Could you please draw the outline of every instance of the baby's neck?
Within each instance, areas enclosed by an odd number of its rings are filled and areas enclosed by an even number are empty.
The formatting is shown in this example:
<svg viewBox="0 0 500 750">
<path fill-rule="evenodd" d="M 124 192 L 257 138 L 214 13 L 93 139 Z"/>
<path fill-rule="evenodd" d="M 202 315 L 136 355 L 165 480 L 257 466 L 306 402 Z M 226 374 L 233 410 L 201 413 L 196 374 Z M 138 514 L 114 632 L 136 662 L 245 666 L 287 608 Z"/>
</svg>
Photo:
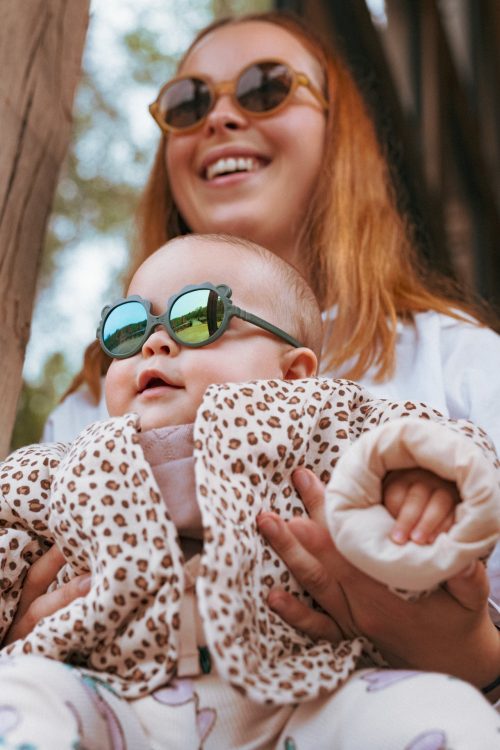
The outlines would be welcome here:
<svg viewBox="0 0 500 750">
<path fill-rule="evenodd" d="M 150 465 L 161 495 L 165 503 L 169 516 L 176 526 L 182 542 L 183 551 L 187 559 L 193 554 L 201 550 L 202 524 L 200 511 L 196 499 L 193 450 L 193 424 L 170 426 L 148 430 L 139 434 L 139 441 L 146 460 Z"/>
<path fill-rule="evenodd" d="M 140 441 L 146 457 L 149 463 L 153 466 L 166 460 L 174 460 L 178 458 L 183 458 L 192 455 L 193 447 L 193 424 L 173 425 L 168 425 L 158 428 L 150 429 L 140 433 Z"/>
</svg>

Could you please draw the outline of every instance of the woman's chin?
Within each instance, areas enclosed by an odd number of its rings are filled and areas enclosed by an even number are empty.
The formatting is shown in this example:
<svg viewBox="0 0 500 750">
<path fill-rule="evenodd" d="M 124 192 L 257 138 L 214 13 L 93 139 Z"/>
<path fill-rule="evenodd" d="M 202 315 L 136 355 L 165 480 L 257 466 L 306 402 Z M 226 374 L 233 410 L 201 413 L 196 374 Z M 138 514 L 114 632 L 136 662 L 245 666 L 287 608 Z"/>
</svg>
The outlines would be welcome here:
<svg viewBox="0 0 500 750">
<path fill-rule="evenodd" d="M 269 215 L 269 210 L 259 206 L 249 209 L 248 203 L 243 206 L 225 206 L 223 210 L 207 212 L 197 231 L 203 233 L 227 234 L 243 238 L 261 245 L 274 251 L 272 237 L 283 236 L 283 229 L 278 226 L 275 217 Z"/>
</svg>

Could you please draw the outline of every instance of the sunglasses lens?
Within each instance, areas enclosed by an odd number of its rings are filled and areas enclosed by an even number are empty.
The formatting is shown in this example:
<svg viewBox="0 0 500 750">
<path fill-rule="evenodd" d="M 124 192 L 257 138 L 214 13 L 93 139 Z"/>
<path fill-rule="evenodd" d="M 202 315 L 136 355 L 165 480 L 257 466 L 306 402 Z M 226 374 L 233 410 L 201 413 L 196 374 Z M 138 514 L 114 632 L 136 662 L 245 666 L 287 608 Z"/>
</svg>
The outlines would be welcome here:
<svg viewBox="0 0 500 750">
<path fill-rule="evenodd" d="M 187 78 L 175 81 L 165 89 L 158 102 L 160 112 L 166 124 L 176 129 L 182 129 L 190 127 L 195 124 L 205 116 L 211 107 L 211 94 L 206 82 L 196 78 Z"/>
<path fill-rule="evenodd" d="M 222 299 L 215 291 L 206 289 L 197 289 L 185 293 L 175 301 L 170 312 L 170 324 L 177 338 L 184 343 L 197 344 L 205 342 L 217 332 L 221 325 L 224 318 L 224 304 Z"/>
<path fill-rule="evenodd" d="M 269 62 L 261 62 L 251 66 L 242 73 L 237 82 L 236 96 L 241 106 L 249 112 L 269 112 L 281 105 L 291 91 L 293 80 L 291 71 L 286 65 L 271 61 Z"/>
<path fill-rule="evenodd" d="M 102 340 L 109 353 L 116 357 L 129 356 L 140 349 L 146 329 L 147 321 L 147 311 L 140 302 L 129 301 L 121 304 L 111 310 L 104 323 L 102 331 Z"/>
</svg>

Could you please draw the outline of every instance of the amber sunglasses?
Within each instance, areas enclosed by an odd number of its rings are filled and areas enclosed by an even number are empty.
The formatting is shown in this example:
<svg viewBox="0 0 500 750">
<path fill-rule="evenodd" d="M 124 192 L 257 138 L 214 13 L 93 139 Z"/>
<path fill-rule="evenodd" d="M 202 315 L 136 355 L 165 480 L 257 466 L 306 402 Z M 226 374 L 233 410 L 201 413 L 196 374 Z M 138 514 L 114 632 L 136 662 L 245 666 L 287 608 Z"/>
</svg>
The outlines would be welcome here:
<svg viewBox="0 0 500 750">
<path fill-rule="evenodd" d="M 304 86 L 312 93 L 324 110 L 328 110 L 328 103 L 319 89 L 314 86 L 306 74 L 293 70 L 287 63 L 274 59 L 257 61 L 245 67 L 234 80 L 215 83 L 207 77 L 199 76 L 180 76 L 173 79 L 162 87 L 156 100 L 148 108 L 163 132 L 188 132 L 195 129 L 201 125 L 221 95 L 228 94 L 242 111 L 256 117 L 266 117 L 274 114 L 285 106 L 299 86 Z"/>
</svg>

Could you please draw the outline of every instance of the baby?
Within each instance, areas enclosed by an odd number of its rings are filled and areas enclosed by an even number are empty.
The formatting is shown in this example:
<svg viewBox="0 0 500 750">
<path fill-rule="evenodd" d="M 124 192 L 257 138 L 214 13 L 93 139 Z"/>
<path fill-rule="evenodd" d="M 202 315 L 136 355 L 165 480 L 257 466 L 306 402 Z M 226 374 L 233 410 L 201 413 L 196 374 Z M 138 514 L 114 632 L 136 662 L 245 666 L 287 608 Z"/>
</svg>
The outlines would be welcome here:
<svg viewBox="0 0 500 750">
<path fill-rule="evenodd" d="M 191 235 L 171 241 L 144 262 L 131 281 L 127 297 L 104 309 L 98 332 L 102 347 L 113 358 L 105 380 L 110 420 L 87 427 L 72 444 L 30 446 L 14 453 L 0 468 L 2 555 L 1 638 L 12 624 L 27 568 L 47 547 L 56 542 L 67 560 L 61 581 L 89 570 L 93 578 L 90 593 L 38 623 L 28 636 L 5 647 L 4 654 L 37 654 L 57 661 L 27 660 L 31 679 L 61 668 L 57 660 L 74 666 L 57 676 L 58 720 L 52 731 L 63 733 L 67 744 L 53 738 L 47 747 L 70 747 L 75 715 L 114 710 L 117 724 L 135 737 L 137 719 L 152 732 L 153 712 L 175 706 L 174 717 L 186 736 L 180 706 L 195 705 L 197 720 L 207 722 L 213 739 L 216 713 L 201 717 L 200 696 L 221 705 L 278 722 L 264 731 L 283 732 L 295 704 L 331 695 L 357 668 L 383 663 L 373 648 L 362 636 L 339 644 L 315 643 L 280 620 L 265 604 L 269 590 L 277 584 L 307 599 L 276 554 L 256 532 L 256 517 L 266 509 L 289 518 L 304 511 L 290 479 L 295 467 L 311 467 L 327 484 L 333 472 L 329 518 L 348 555 L 353 542 L 352 513 L 376 515 L 360 536 L 360 567 L 372 565 L 387 548 L 385 569 L 401 571 L 396 551 L 412 549 L 405 568 L 419 569 L 418 550 L 432 550 L 458 528 L 456 548 L 446 552 L 446 565 L 426 558 L 431 577 L 416 581 L 415 590 L 430 588 L 489 551 L 498 536 L 498 497 L 482 485 L 498 486 L 496 459 L 483 432 L 466 423 L 452 423 L 424 405 L 376 400 L 355 383 L 315 378 L 322 334 L 321 315 L 312 291 L 295 269 L 257 245 L 230 237 Z M 379 578 L 393 587 L 413 590 L 414 578 L 387 577 L 382 569 Z M 11 680 L 24 659 L 17 656 L 0 671 L 0 679 Z M 78 741 L 85 745 L 85 722 L 79 721 Z M 220 736 L 228 737 L 229 727 L 218 717 Z M 29 730 L 16 735 L 16 741 L 29 741 Z M 474 500 L 482 492 L 479 512 Z M 358 449 L 358 460 L 348 459 Z M 313 728 L 311 716 L 304 725 Z"/>
</svg>

